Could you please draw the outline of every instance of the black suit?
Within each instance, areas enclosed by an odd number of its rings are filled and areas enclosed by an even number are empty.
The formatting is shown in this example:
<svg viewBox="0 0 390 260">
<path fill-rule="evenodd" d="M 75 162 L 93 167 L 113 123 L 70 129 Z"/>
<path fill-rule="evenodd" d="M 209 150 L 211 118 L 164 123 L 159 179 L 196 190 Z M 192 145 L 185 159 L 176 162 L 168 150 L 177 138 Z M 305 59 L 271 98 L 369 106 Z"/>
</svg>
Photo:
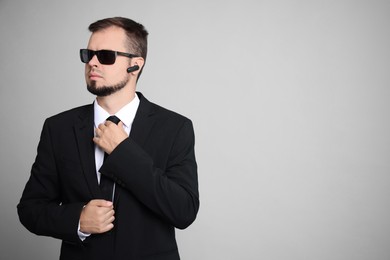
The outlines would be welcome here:
<svg viewBox="0 0 390 260">
<path fill-rule="evenodd" d="M 140 104 L 135 117 L 129 139 L 125 139 L 107 158 L 99 171 L 116 182 L 114 205 L 115 215 L 114 229 L 104 234 L 92 235 L 82 242 L 78 237 L 77 228 L 81 211 L 84 205 L 93 199 L 102 198 L 96 175 L 93 138 L 94 132 L 93 105 L 84 106 L 67 111 L 47 119 L 44 124 L 35 162 L 18 207 L 18 214 L 23 225 L 33 233 L 62 239 L 61 255 L 60 259 L 82 260 L 117 259 L 145 259 L 168 260 L 179 259 L 175 236 L 175 228 L 184 229 L 194 221 L 199 207 L 197 168 L 194 152 L 194 135 L 191 120 L 151 103 L 138 92 Z"/>
</svg>

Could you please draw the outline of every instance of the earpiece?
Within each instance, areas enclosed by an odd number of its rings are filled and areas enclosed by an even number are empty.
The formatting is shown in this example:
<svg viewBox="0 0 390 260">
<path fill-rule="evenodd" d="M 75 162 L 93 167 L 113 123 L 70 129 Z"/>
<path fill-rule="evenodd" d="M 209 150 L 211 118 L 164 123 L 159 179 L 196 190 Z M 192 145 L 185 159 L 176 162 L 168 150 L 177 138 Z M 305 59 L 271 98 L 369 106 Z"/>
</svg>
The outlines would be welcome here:
<svg viewBox="0 0 390 260">
<path fill-rule="evenodd" d="M 138 70 L 140 68 L 138 67 L 140 66 L 137 65 L 127 68 L 127 72 L 130 73 Z"/>
</svg>

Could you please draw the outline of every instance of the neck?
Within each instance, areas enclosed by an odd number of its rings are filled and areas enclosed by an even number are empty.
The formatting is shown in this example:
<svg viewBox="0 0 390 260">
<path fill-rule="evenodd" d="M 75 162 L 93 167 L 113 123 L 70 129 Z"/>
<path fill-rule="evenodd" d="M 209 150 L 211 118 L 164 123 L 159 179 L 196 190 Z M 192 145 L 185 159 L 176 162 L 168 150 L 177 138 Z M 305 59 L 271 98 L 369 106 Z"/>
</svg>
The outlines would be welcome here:
<svg viewBox="0 0 390 260">
<path fill-rule="evenodd" d="M 104 109 L 111 115 L 113 115 L 116 113 L 123 107 L 132 101 L 135 97 L 135 90 L 131 91 L 128 90 L 130 89 L 124 88 L 119 91 L 112 94 L 108 96 L 102 97 L 97 97 L 96 99 L 99 105 Z"/>
</svg>

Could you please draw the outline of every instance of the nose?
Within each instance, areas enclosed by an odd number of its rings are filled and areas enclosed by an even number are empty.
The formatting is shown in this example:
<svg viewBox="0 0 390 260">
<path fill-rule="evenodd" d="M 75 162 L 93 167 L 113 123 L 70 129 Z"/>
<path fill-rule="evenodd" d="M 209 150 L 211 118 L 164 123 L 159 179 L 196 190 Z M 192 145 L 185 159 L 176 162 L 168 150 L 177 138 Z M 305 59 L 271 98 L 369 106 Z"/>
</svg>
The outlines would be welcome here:
<svg viewBox="0 0 390 260">
<path fill-rule="evenodd" d="M 100 64 L 100 63 L 98 59 L 96 54 L 94 54 L 94 55 L 90 61 L 87 63 L 91 66 L 95 66 L 99 64 Z"/>
</svg>

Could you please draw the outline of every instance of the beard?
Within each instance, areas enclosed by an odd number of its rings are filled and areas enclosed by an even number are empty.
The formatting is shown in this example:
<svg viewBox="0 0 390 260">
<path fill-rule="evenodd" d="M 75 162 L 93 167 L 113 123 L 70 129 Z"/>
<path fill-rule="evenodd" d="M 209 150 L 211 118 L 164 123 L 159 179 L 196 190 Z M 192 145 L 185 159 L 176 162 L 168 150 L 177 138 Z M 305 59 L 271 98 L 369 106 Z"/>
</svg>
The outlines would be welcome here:
<svg viewBox="0 0 390 260">
<path fill-rule="evenodd" d="M 95 81 L 93 81 L 89 84 L 87 84 L 87 90 L 91 93 L 99 97 L 109 96 L 110 95 L 124 88 L 128 82 L 128 79 L 124 79 L 124 80 L 114 85 L 110 86 L 105 86 L 97 87 Z"/>
</svg>

